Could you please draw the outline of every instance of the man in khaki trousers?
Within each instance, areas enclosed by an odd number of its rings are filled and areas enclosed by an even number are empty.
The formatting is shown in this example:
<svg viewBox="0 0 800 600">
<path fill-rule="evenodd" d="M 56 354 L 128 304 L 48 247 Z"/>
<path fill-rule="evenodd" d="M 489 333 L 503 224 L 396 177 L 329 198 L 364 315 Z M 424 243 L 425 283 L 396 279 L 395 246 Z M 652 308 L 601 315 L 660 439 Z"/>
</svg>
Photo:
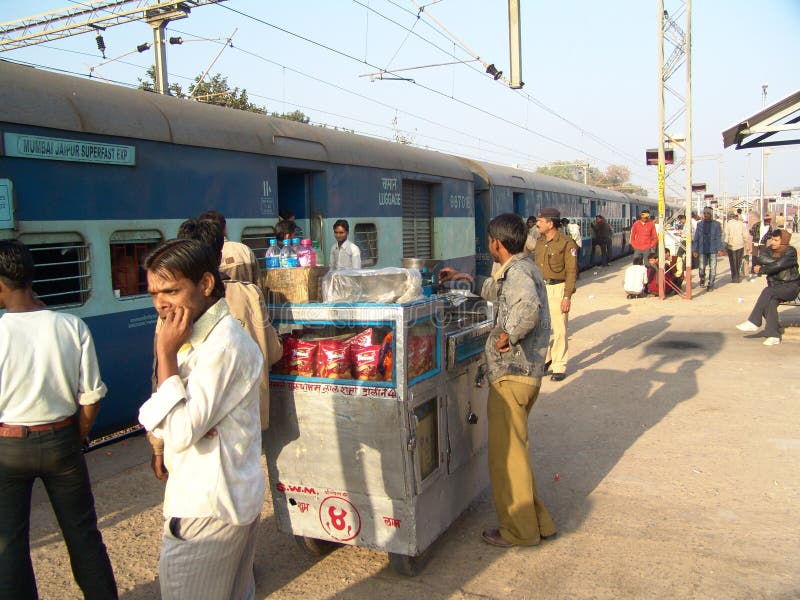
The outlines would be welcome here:
<svg viewBox="0 0 800 600">
<path fill-rule="evenodd" d="M 488 228 L 489 249 L 494 261 L 501 266 L 483 286 L 482 297 L 496 303 L 497 320 L 485 348 L 490 386 L 488 402 L 489 469 L 498 527 L 483 531 L 482 538 L 490 545 L 506 548 L 518 545 L 532 546 L 556 534 L 557 530 L 549 513 L 538 497 L 530 460 L 528 433 L 528 418 L 539 393 L 551 328 L 547 294 L 542 277 L 531 256 L 524 251 L 527 234 L 522 218 L 512 214 L 503 214 L 492 220 Z"/>
</svg>

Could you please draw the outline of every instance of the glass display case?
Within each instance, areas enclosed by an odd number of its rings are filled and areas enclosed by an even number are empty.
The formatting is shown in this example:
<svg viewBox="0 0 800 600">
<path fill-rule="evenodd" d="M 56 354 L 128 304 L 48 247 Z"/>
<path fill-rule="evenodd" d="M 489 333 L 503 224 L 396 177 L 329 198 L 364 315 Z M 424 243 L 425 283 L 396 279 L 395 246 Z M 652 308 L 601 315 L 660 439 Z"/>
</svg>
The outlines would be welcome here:
<svg viewBox="0 0 800 600">
<path fill-rule="evenodd" d="M 476 377 L 481 352 L 461 351 L 453 367 L 446 367 L 447 337 L 475 324 L 445 317 L 445 301 L 434 296 L 407 304 L 319 304 L 271 306 L 269 314 L 284 343 L 283 357 L 270 374 L 270 426 L 266 433 L 265 451 L 276 521 L 280 530 L 294 535 L 301 549 L 313 554 L 342 543 L 386 550 L 395 569 L 411 575 L 424 564 L 425 550 L 487 485 L 485 435 L 474 430 L 485 427 L 486 388 Z"/>
</svg>

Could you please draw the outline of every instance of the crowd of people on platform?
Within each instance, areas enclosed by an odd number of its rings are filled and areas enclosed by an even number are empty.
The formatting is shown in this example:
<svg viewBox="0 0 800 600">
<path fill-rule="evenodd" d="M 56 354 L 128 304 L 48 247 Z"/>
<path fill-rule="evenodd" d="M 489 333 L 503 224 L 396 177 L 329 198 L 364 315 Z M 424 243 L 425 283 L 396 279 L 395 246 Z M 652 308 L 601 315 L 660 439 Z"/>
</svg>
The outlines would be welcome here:
<svg viewBox="0 0 800 600">
<path fill-rule="evenodd" d="M 258 261 L 248 246 L 227 239 L 225 217 L 214 210 L 182 223 L 178 237 L 158 245 L 144 261 L 148 285 L 158 316 L 154 345 L 152 396 L 140 407 L 139 418 L 153 447 L 151 465 L 156 477 L 166 482 L 159 578 L 162 598 L 253 598 L 256 532 L 266 485 L 260 459 L 262 430 L 268 426 L 269 388 L 266 372 L 282 355 L 281 345 L 269 319 L 259 281 Z M 32 482 L 39 477 L 44 482 L 68 548 L 74 577 L 86 598 L 117 598 L 114 574 L 98 527 L 87 467 L 81 450 L 105 393 L 91 335 L 83 321 L 73 315 L 48 310 L 32 291 L 34 263 L 29 250 L 17 241 L 0 241 L 0 344 L 0 537 L 4 544 L 0 566 L 0 598 L 34 598 L 37 594 L 28 541 Z M 498 316 L 486 345 L 489 383 L 489 469 L 499 527 L 482 532 L 484 541 L 495 546 L 535 545 L 557 533 L 556 525 L 538 497 L 530 461 L 527 422 L 545 374 L 558 383 L 566 378 L 568 354 L 568 319 L 577 278 L 581 230 L 550 206 L 524 223 L 518 215 L 503 214 L 490 221 L 487 240 L 495 268 L 480 293 L 496 304 Z M 765 346 L 780 344 L 777 304 L 796 298 L 800 290 L 797 256 L 788 230 L 771 225 L 769 216 L 746 227 L 737 213 L 730 214 L 723 228 L 708 207 L 701 220 L 693 218 L 692 257 L 698 259 L 700 281 L 710 293 L 715 287 L 717 258 L 724 250 L 730 261 L 732 282 L 741 282 L 749 254 L 754 274 L 767 276 L 767 284 L 740 331 L 757 332 L 764 321 Z M 623 286 L 630 299 L 658 293 L 657 231 L 645 210 L 629 232 L 634 264 L 626 269 Z M 333 266 L 359 268 L 358 247 L 348 241 L 349 224 L 341 219 L 334 224 L 335 244 L 329 260 Z M 679 294 L 685 277 L 684 249 L 674 255 L 665 251 L 664 285 Z M 612 230 L 599 214 L 592 224 L 592 260 L 597 247 L 603 264 L 608 264 Z M 282 219 L 277 228 L 282 240 L 294 236 L 294 219 Z M 442 279 L 465 275 L 443 268 Z"/>
</svg>

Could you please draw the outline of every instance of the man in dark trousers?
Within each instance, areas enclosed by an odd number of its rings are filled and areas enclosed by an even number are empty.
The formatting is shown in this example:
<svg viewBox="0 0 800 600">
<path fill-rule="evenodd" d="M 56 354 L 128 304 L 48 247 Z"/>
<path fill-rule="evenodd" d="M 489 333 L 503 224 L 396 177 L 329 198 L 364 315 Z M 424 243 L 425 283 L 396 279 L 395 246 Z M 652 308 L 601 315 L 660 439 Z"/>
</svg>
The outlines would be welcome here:
<svg viewBox="0 0 800 600">
<path fill-rule="evenodd" d="M 590 255 L 590 264 L 594 266 L 594 256 L 596 247 L 600 247 L 602 266 L 608 266 L 611 252 L 611 227 L 602 215 L 597 215 L 594 222 L 591 223 L 592 237 L 592 247 Z"/>
<path fill-rule="evenodd" d="M 544 360 L 549 338 L 549 315 L 547 294 L 543 280 L 530 255 L 524 251 L 527 234 L 522 219 L 515 214 L 502 214 L 491 221 L 488 227 L 488 244 L 491 257 L 500 267 L 484 285 L 482 292 L 484 299 L 497 303 L 497 319 L 485 347 L 490 387 L 488 402 L 489 469 L 498 527 L 484 531 L 482 537 L 487 544 L 503 548 L 519 545 L 533 546 L 558 533 L 549 512 L 538 497 L 531 465 L 528 435 L 528 417 L 538 396 L 544 371 Z"/>
<path fill-rule="evenodd" d="M 570 236 L 559 231 L 560 214 L 557 209 L 551 207 L 540 210 L 536 226 L 541 234 L 534 252 L 535 263 L 538 267 L 546 285 L 552 332 L 552 338 L 546 361 L 545 368 L 552 366 L 551 381 L 561 381 L 565 379 L 568 356 L 568 338 L 567 334 L 568 316 L 571 306 L 571 298 L 575 291 L 578 269 L 577 259 L 578 248 Z"/>
<path fill-rule="evenodd" d="M 33 599 L 38 597 L 30 555 L 29 534 L 32 485 L 40 477 L 46 489 L 68 549 L 73 575 L 85 598 L 103 600 L 117 597 L 117 588 L 108 555 L 99 530 L 88 471 L 82 447 L 99 410 L 99 402 L 108 391 L 101 379 L 92 337 L 85 323 L 74 315 L 45 309 L 32 291 L 34 261 L 27 247 L 15 241 L 1 241 L 0 246 L 0 308 L 7 311 L 0 319 L 0 599 Z"/>
<path fill-rule="evenodd" d="M 703 212 L 703 220 L 699 222 L 692 242 L 693 258 L 699 258 L 699 269 L 700 287 L 706 286 L 706 291 L 713 291 L 715 283 L 717 264 L 717 253 L 723 250 L 721 224 L 713 219 L 713 211 L 712 207 L 706 207 Z"/>
</svg>

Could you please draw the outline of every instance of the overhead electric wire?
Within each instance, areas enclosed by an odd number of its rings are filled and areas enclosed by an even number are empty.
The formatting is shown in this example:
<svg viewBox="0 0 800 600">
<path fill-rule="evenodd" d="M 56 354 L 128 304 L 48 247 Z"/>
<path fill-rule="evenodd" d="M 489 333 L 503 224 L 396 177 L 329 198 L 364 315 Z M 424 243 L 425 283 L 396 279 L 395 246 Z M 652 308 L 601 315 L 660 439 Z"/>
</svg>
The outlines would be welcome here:
<svg viewBox="0 0 800 600">
<path fill-rule="evenodd" d="M 447 94 L 429 86 L 411 80 L 411 83 L 425 90 L 456 102 L 485 115 L 499 120 L 509 125 L 551 142 L 572 150 L 602 163 L 611 164 L 607 161 L 586 151 L 551 137 L 531 128 L 512 121 L 452 95 Z M 356 62 L 380 69 L 366 60 L 361 60 L 347 53 L 304 36 L 295 33 L 254 16 L 225 5 L 216 4 L 225 9 L 262 24 L 262 25 L 276 29 L 286 34 L 300 39 L 307 43 L 315 45 L 335 54 Z M 391 108 L 402 113 L 454 132 L 499 148 L 504 148 L 513 152 L 517 155 L 518 150 L 504 147 L 501 145 L 446 126 L 426 118 L 390 106 L 385 103 L 372 99 L 337 85 L 289 68 L 289 70 L 303 76 L 309 77 L 315 80 L 345 92 L 353 94 L 370 101 L 375 102 L 384 107 Z M 417 33 L 401 24 L 356 0 L 353 1 L 364 7 L 408 32 L 406 39 L 412 34 L 432 45 L 440 51 L 449 56 L 454 56 L 449 52 L 444 50 Z M 540 102 L 525 94 L 527 98 L 541 108 L 560 118 L 586 135 L 593 138 L 597 142 L 609 146 L 603 140 L 578 126 Z M 276 64 L 275 62 L 237 47 L 236 49 L 262 60 Z M 444 141 L 447 143 L 462 147 L 466 144 Z M 69 0 L 74 4 L 86 5 L 78 0 Z M 468 64 L 476 72 L 481 73 L 481 71 Z M 132 63 L 122 62 L 130 65 L 137 66 Z M 437 139 L 431 136 L 425 136 L 431 139 Z M 179 77 L 186 79 L 191 79 L 184 76 Z M 388 1 L 394 5 L 397 6 L 394 2 Z M 415 17 L 419 20 L 419 14 Z M 488 150 L 483 148 L 484 152 Z M 73 73 L 71 71 L 63 71 Z"/>
<path fill-rule="evenodd" d="M 429 91 L 450 99 L 489 116 L 499 119 L 506 123 L 565 147 L 605 164 L 611 164 L 610 162 L 523 125 L 511 121 L 458 98 L 414 81 L 409 82 Z M 636 164 L 637 159 L 568 119 L 527 93 L 520 90 L 518 94 L 555 117 L 565 122 L 590 139 Z M 248 14 L 225 5 L 216 4 L 230 11 L 236 13 L 320 47 L 349 59 L 389 72 L 392 71 L 370 64 L 366 59 L 362 61 L 351 55 Z M 352 0 L 357 4 L 399 27 L 407 31 L 407 36 L 388 64 L 393 60 L 408 38 L 412 34 L 449 56 L 453 55 L 419 34 L 413 31 L 414 27 L 409 28 L 358 0 Z M 415 24 L 421 19 L 422 9 L 415 13 L 400 6 L 391 0 L 386 1 L 416 18 Z M 446 39 L 453 41 L 463 50 L 468 52 L 458 40 L 452 40 L 451 36 L 447 35 L 423 20 L 432 30 L 436 31 Z M 86 2 L 79 0 L 68 0 L 73 4 L 88 6 Z M 464 62 L 467 66 L 477 72 L 483 74 L 480 70 Z"/>
<path fill-rule="evenodd" d="M 638 159 L 569 119 L 528 93 L 521 90 L 514 90 L 525 99 L 576 129 L 580 133 L 586 136 L 622 157 L 636 164 Z M 403 25 L 381 13 L 370 6 L 365 5 L 358 0 L 351 0 L 355 3 L 367 9 L 397 26 L 410 31 Z M 458 40 L 452 38 L 437 28 L 424 21 L 432 29 L 465 51 L 469 52 Z M 415 13 L 398 5 L 392 0 L 384 0 L 389 3 L 413 16 L 419 20 L 422 11 Z M 449 51 L 445 50 L 418 34 L 414 34 L 447 55 L 454 56 Z M 468 65 L 466 61 L 461 61 L 477 73 L 484 73 L 473 65 Z"/>
<path fill-rule="evenodd" d="M 448 99 L 512 126 L 569 149 L 591 158 L 601 163 L 610 164 L 609 162 L 597 156 L 523 125 L 514 122 L 506 118 L 461 99 L 412 80 L 405 80 L 409 83 L 435 94 Z M 214 5 L 270 27 L 341 56 L 350 60 L 379 70 L 379 67 L 342 51 L 290 31 L 259 18 L 222 4 Z M 392 73 L 391 69 L 385 72 Z"/>
<path fill-rule="evenodd" d="M 531 95 L 521 90 L 515 90 L 520 96 L 576 129 L 577 131 L 622 157 L 636 164 L 638 159 L 570 120 Z M 372 7 L 358 0 L 352 0 L 355 4 L 359 5 L 381 17 L 393 24 L 411 33 L 413 28 L 409 29 L 404 25 L 389 17 Z M 451 37 L 423 20 L 431 28 L 469 54 L 469 50 L 457 39 Z M 437 45 L 419 34 L 414 33 L 418 38 L 432 46 L 446 55 L 455 57 L 455 55 Z M 419 21 L 422 11 L 415 13 L 398 5 L 391 0 L 385 0 L 391 4 L 415 17 Z M 484 75 L 484 72 L 466 61 L 460 61 L 478 74 Z"/>
</svg>

